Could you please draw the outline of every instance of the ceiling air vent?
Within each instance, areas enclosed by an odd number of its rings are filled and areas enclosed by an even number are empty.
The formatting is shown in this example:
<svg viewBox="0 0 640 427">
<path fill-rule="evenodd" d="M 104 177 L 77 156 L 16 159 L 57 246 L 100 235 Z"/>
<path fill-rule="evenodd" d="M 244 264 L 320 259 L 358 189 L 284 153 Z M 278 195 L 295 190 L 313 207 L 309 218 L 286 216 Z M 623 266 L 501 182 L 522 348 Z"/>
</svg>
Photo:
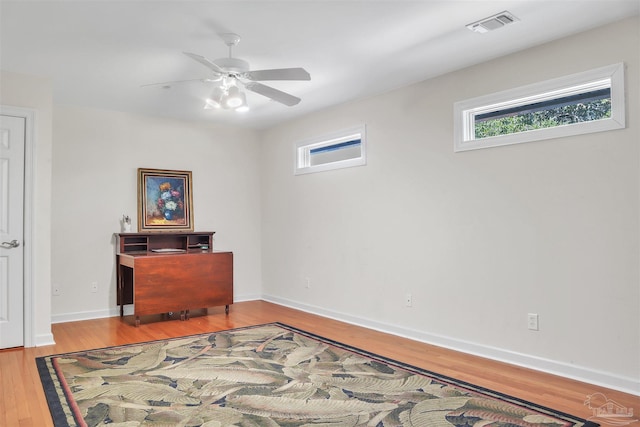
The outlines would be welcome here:
<svg viewBox="0 0 640 427">
<path fill-rule="evenodd" d="M 519 19 L 509 12 L 505 11 L 492 16 L 475 22 L 470 24 L 466 25 L 467 28 L 473 31 L 480 33 L 485 33 L 502 27 L 506 25 L 510 24 L 519 20 Z"/>
</svg>

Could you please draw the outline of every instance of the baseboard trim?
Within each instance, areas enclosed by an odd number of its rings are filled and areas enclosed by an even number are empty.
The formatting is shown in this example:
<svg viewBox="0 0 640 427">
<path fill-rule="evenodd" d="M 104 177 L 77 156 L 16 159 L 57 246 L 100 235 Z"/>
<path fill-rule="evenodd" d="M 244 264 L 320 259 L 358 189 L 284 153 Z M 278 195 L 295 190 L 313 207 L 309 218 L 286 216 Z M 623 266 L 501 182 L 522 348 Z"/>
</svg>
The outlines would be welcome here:
<svg viewBox="0 0 640 427">
<path fill-rule="evenodd" d="M 78 321 L 96 319 L 100 318 L 115 317 L 120 315 L 120 310 L 118 306 L 110 309 L 68 313 L 53 315 L 51 322 L 52 324 Z M 124 314 L 129 315 L 133 314 L 133 305 L 124 305 Z"/>
<path fill-rule="evenodd" d="M 119 306 L 108 309 L 88 311 L 52 315 L 51 324 L 59 323 L 63 323 L 77 321 L 96 319 L 100 318 L 115 317 L 120 315 L 120 311 Z M 234 297 L 234 302 L 240 302 L 256 300 L 261 300 L 261 295 L 243 295 Z M 124 305 L 124 315 L 133 315 L 133 305 Z"/>
<path fill-rule="evenodd" d="M 35 347 L 38 347 L 50 345 L 55 345 L 55 341 L 52 333 L 49 333 L 45 334 L 39 334 L 34 337 L 34 343 Z"/>
<path fill-rule="evenodd" d="M 584 367 L 566 364 L 566 363 L 471 342 L 380 322 L 343 313 L 270 295 L 262 295 L 263 300 L 310 313 L 379 331 L 473 355 L 511 364 L 592 384 L 640 396 L 640 381 L 614 374 L 609 372 L 599 371 Z"/>
</svg>

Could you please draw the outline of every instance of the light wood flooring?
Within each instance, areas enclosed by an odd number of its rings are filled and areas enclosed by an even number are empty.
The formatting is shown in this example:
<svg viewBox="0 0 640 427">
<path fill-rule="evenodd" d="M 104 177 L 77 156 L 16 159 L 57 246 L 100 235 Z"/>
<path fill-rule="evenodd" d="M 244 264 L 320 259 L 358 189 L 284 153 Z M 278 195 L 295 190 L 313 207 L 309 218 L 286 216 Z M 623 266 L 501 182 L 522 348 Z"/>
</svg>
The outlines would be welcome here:
<svg viewBox="0 0 640 427">
<path fill-rule="evenodd" d="M 132 316 L 53 324 L 52 329 L 56 345 L 43 347 L 0 351 L 0 426 L 51 426 L 52 422 L 35 364 L 35 358 L 41 356 L 208 332 L 277 321 L 390 358 L 504 393 L 580 417 L 587 418 L 594 414 L 584 403 L 588 395 L 599 392 L 640 415 L 640 397 L 503 363 L 493 361 L 421 343 L 329 319 L 263 301 L 253 301 L 232 304 L 229 316 L 225 316 L 224 307 L 213 308 L 202 312 L 194 312 L 190 320 L 162 320 L 158 317 L 145 317 L 140 327 L 134 327 Z M 640 422 L 629 425 L 640 427 Z M 587 345 L 582 351 L 590 351 Z"/>
</svg>

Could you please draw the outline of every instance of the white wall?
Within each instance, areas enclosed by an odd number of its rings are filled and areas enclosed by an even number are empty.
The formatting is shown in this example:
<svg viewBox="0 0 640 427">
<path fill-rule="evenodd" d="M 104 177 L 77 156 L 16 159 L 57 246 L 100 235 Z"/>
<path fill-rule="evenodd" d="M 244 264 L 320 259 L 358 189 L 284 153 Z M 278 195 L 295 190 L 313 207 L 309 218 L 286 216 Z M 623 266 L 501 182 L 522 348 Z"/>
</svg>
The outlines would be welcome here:
<svg viewBox="0 0 640 427">
<path fill-rule="evenodd" d="M 30 271 L 25 273 L 25 282 L 32 289 L 26 292 L 25 304 L 30 305 L 25 311 L 25 315 L 32 317 L 25 320 L 26 346 L 45 345 L 53 342 L 50 325 L 51 303 L 50 297 L 51 275 L 51 258 L 50 254 L 51 236 L 51 188 L 52 114 L 52 85 L 48 79 L 1 71 L 0 76 L 0 104 L 6 106 L 19 107 L 35 111 L 35 123 L 32 159 L 35 174 L 31 179 L 33 187 L 31 220 L 33 224 L 32 237 L 33 248 L 26 247 L 24 251 L 31 251 L 32 255 Z M 31 283 L 27 283 L 30 275 Z"/>
<path fill-rule="evenodd" d="M 263 290 L 267 299 L 392 332 L 633 392 L 640 393 L 639 177 L 639 21 L 630 19 L 378 96 L 337 107 L 273 128 L 263 135 L 262 155 L 263 259 Z M 454 154 L 452 105 L 456 101 L 619 62 L 626 63 L 627 129 L 616 131 Z M 367 127 L 367 166 L 299 176 L 293 176 L 293 143 L 364 123 Z M 527 312 L 540 314 L 540 331 L 527 330 Z M 405 293 L 412 293 L 413 307 L 405 307 Z"/>
<path fill-rule="evenodd" d="M 133 218 L 133 230 L 137 230 L 137 167 L 192 171 L 194 224 L 196 231 L 216 231 L 214 248 L 234 251 L 234 291 L 236 300 L 258 298 L 261 290 L 260 239 L 260 195 L 257 136 L 254 131 L 162 119 L 114 112 L 65 106 L 54 106 L 54 127 L 52 213 L 52 282 L 61 289 L 61 295 L 52 297 L 53 322 L 114 315 L 116 311 L 115 246 L 113 233 L 120 232 L 119 221 L 125 213 Z M 98 293 L 91 293 L 90 283 L 98 282 Z"/>
<path fill-rule="evenodd" d="M 115 313 L 115 279 L 113 233 L 119 230 L 118 220 L 124 212 L 136 217 L 136 168 L 147 167 L 193 170 L 195 229 L 217 231 L 216 246 L 236 253 L 236 299 L 251 299 L 262 293 L 268 299 L 400 334 L 640 393 L 639 178 L 639 19 L 631 19 L 366 100 L 327 110 L 262 133 L 104 111 L 52 105 L 51 83 L 44 79 L 1 72 L 0 103 L 38 110 L 35 158 L 34 338 L 40 344 L 51 338 L 49 321 L 108 315 Z M 618 62 L 627 64 L 627 130 L 454 154 L 452 148 L 452 103 L 462 99 Z M 293 143 L 362 123 L 368 124 L 368 166 L 293 177 Z M 540 332 L 526 330 L 528 312 L 540 313 Z M 52 281 L 61 287 L 62 296 L 50 297 Z M 404 293 L 413 294 L 413 308 L 404 307 Z M 96 280 L 100 291 L 94 295 L 88 288 Z"/>
</svg>

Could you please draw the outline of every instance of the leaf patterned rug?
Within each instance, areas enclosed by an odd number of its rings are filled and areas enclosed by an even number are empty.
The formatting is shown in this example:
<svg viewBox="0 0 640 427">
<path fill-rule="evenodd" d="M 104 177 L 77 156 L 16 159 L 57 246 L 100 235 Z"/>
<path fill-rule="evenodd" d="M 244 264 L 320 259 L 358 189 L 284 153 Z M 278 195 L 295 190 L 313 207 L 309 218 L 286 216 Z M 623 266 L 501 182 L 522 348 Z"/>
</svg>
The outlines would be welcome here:
<svg viewBox="0 0 640 427">
<path fill-rule="evenodd" d="M 278 426 L 331 427 L 373 426 L 448 427 L 454 426 L 593 427 L 597 424 L 511 397 L 388 359 L 279 323 L 262 325 L 165 340 L 42 357 L 36 361 L 55 426 L 131 426 L 274 427 Z"/>
</svg>

